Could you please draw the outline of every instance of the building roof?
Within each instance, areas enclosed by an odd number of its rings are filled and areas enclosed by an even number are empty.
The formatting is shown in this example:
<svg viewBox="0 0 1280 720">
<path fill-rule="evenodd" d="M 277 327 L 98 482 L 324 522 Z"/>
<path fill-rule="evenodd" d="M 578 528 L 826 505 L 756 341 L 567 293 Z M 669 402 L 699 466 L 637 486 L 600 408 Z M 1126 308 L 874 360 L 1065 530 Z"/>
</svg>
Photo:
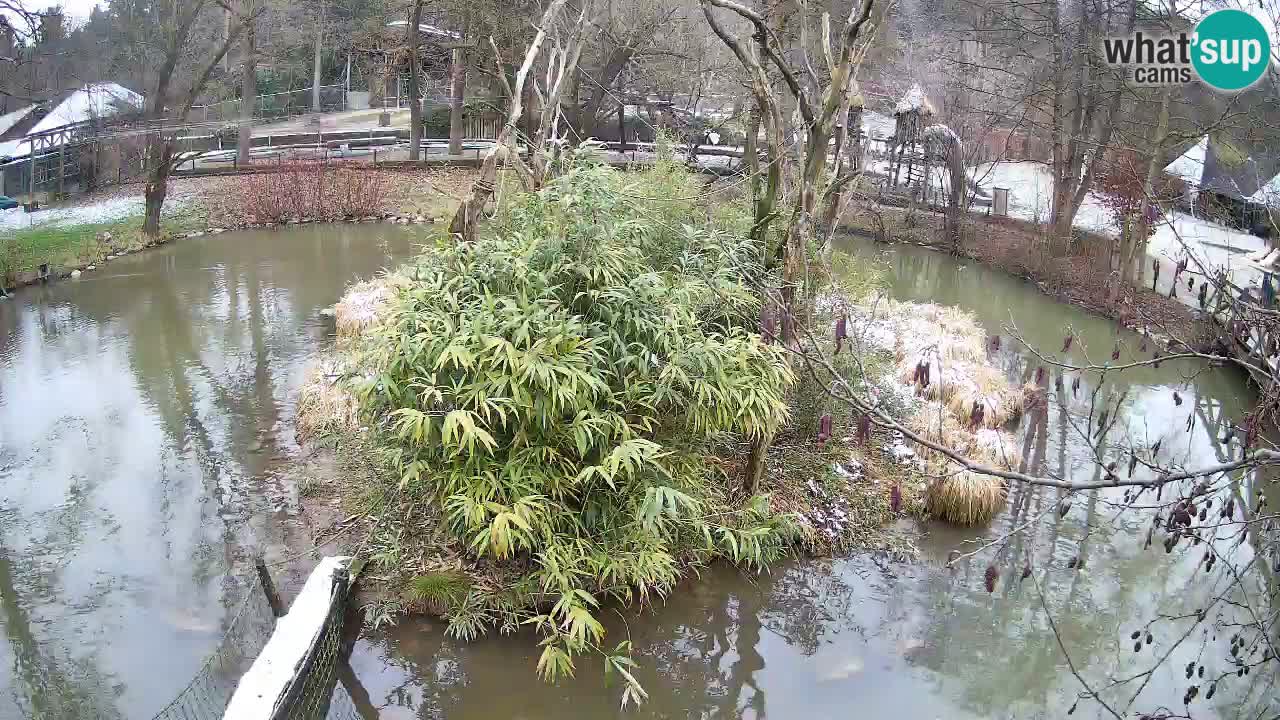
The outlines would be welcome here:
<svg viewBox="0 0 1280 720">
<path fill-rule="evenodd" d="M 28 115 L 38 108 L 34 104 L 0 116 L 0 138 L 12 128 L 24 119 Z"/>
<path fill-rule="evenodd" d="M 48 112 L 22 137 L 0 142 L 0 157 L 19 158 L 29 155 L 31 145 L 25 138 L 44 132 L 102 117 L 141 110 L 144 102 L 143 96 L 116 83 L 104 82 L 88 84 L 72 92 Z M 24 108 L 24 115 L 14 119 L 15 124 L 36 107 Z"/>
<path fill-rule="evenodd" d="M 1164 172 L 1170 175 L 1181 179 L 1190 185 L 1199 186 L 1202 181 L 1208 148 L 1208 135 L 1200 137 L 1199 141 L 1165 167 Z"/>
</svg>

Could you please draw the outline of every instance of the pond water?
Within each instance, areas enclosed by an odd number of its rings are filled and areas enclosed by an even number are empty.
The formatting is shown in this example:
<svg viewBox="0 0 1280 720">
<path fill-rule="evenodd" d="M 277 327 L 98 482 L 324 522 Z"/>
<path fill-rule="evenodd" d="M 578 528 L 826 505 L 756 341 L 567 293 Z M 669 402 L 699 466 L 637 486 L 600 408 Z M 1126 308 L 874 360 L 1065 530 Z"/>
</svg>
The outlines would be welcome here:
<svg viewBox="0 0 1280 720">
<path fill-rule="evenodd" d="M 411 254 L 411 236 L 398 227 L 361 225 L 207 236 L 119 259 L 79 279 L 23 290 L 0 304 L 0 718 L 149 718 L 188 683 L 221 637 L 229 606 L 238 603 L 252 552 L 275 552 L 292 539 L 298 467 L 292 420 L 293 398 L 306 361 L 331 338 L 332 323 L 319 315 L 348 283 Z"/>
<path fill-rule="evenodd" d="M 254 551 L 277 557 L 309 540 L 295 523 L 298 478 L 317 470 L 293 441 L 292 407 L 305 362 L 331 339 L 332 325 L 319 314 L 349 282 L 408 256 L 414 236 L 400 228 L 364 225 L 208 236 L 125 258 L 81 280 L 26 290 L 0 305 L 0 717 L 149 718 L 189 681 L 219 637 Z M 619 711 L 617 686 L 606 686 L 597 660 L 582 657 L 577 678 L 549 687 L 534 677 L 535 637 L 490 637 L 467 645 L 445 637 L 439 622 L 413 619 L 360 637 L 341 679 L 365 718 L 835 717 L 972 718 L 1061 717 L 1079 689 L 1058 647 L 1055 628 L 1084 678 L 1094 682 L 1142 671 L 1168 651 L 1171 659 L 1152 673 L 1136 708 L 1181 707 L 1183 665 L 1200 654 L 1200 638 L 1174 646 L 1189 624 L 1171 619 L 1155 624 L 1152 649 L 1134 655 L 1128 636 L 1135 624 L 1201 607 L 1214 589 L 1197 579 L 1193 551 L 1143 550 L 1146 521 L 1117 511 L 1115 493 L 1082 494 L 1064 519 L 1053 512 L 1056 491 L 1014 492 L 1010 509 L 983 531 L 924 528 L 920 564 L 897 564 L 870 557 L 790 563 L 758 577 L 715 566 L 683 584 L 660 606 L 609 614 L 609 641 L 631 638 L 650 701 L 638 710 Z M 1238 373 L 1167 361 L 1160 368 L 1085 380 L 1077 397 L 1018 427 L 1029 468 L 1091 477 L 1088 443 L 1073 427 L 1093 392 L 1127 404 L 1126 421 L 1104 442 L 1165 437 L 1166 452 L 1206 463 L 1226 452 L 1215 439 L 1215 418 L 1238 419 L 1253 399 Z M 1078 337 L 1074 356 L 1106 360 L 1117 337 L 1113 324 L 1056 303 L 1015 278 L 924 250 L 851 244 L 847 249 L 866 262 L 884 262 L 889 295 L 959 305 L 974 312 L 991 333 L 1014 324 L 1029 341 L 1056 350 L 1068 324 Z M 1196 717 L 1269 717 L 1277 712 L 1272 676 L 1256 672 L 1194 706 Z M 952 549 L 971 550 L 1043 513 L 1048 518 L 949 571 L 942 567 Z M 1006 331 L 1000 360 L 1015 376 L 1032 370 Z M 1211 644 L 1203 656 L 1210 673 L 1227 667 L 1222 646 Z M 984 569 L 993 561 L 1003 573 L 995 594 L 982 588 Z M 1034 582 L 1009 581 L 1028 556 L 1037 569 Z M 1085 700 L 1076 716 L 1096 717 L 1099 709 Z M 1081 571 L 1064 566 L 1076 554 L 1088 561 Z M 284 577 L 286 588 L 306 569 Z"/>
</svg>

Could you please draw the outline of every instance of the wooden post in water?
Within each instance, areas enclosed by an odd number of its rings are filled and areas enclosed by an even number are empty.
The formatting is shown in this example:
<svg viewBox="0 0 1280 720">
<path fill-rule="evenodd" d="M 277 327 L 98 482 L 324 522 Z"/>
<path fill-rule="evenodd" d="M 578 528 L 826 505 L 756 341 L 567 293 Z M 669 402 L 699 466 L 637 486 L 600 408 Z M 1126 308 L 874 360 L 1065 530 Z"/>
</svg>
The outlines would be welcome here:
<svg viewBox="0 0 1280 720">
<path fill-rule="evenodd" d="M 265 595 L 275 617 L 281 617 L 286 613 L 279 595 L 275 587 L 268 568 L 262 555 L 255 557 L 254 561 L 256 570 Z"/>
</svg>

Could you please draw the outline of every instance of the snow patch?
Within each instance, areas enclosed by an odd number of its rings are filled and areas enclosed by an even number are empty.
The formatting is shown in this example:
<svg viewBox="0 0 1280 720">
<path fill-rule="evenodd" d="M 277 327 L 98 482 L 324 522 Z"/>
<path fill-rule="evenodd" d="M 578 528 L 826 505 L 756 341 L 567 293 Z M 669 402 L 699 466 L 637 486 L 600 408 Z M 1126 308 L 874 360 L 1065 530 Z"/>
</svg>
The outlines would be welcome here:
<svg viewBox="0 0 1280 720">
<path fill-rule="evenodd" d="M 345 569 L 351 558 L 343 556 L 324 558 L 310 576 L 286 615 L 278 620 L 272 636 L 249 670 L 241 679 L 223 715 L 224 720 L 268 720 L 277 702 L 289 685 L 297 668 L 323 629 L 331 605 L 334 575 L 340 569 Z"/>
<path fill-rule="evenodd" d="M 16 208 L 0 211 L 0 233 L 15 231 L 36 226 L 63 226 L 108 223 L 143 214 L 145 203 L 143 196 L 126 196 L 106 199 L 87 204 L 68 207 L 52 208 L 39 210 L 33 213 L 24 213 L 21 208 Z M 180 203 L 166 203 L 166 210 L 175 207 Z"/>
</svg>

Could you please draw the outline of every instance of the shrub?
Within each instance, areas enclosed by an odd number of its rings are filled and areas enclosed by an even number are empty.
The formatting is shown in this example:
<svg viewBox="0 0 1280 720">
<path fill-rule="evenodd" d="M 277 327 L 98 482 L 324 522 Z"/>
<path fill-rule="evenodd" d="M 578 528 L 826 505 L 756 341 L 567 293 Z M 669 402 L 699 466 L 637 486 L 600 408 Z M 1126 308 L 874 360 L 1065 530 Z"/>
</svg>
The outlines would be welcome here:
<svg viewBox="0 0 1280 720">
<path fill-rule="evenodd" d="M 766 498 L 738 499 L 710 457 L 710 445 L 726 433 L 756 435 L 774 432 L 788 418 L 784 394 L 791 377 L 780 349 L 754 335 L 757 299 L 740 278 L 755 271 L 747 239 L 723 231 L 689 200 L 662 201 L 645 198 L 690 198 L 692 182 L 668 165 L 641 174 L 623 174 L 580 159 L 539 193 L 512 199 L 476 244 L 441 243 L 418 258 L 362 353 L 358 364 L 370 373 L 357 387 L 365 411 L 381 422 L 401 490 L 441 505 L 447 529 L 476 556 L 515 570 L 521 578 L 487 598 L 474 591 L 452 609 L 450 631 L 466 638 L 495 623 L 531 622 L 545 636 L 538 670 L 550 680 L 573 671 L 573 655 L 602 645 L 604 629 L 595 616 L 604 599 L 631 600 L 669 592 L 684 566 L 721 557 L 756 568 L 782 553 L 790 539 L 791 523 L 768 512 Z M 628 665 L 615 649 L 608 662 L 620 672 Z"/>
<path fill-rule="evenodd" d="M 282 166 L 275 170 L 241 176 L 240 182 L 241 202 L 248 215 L 256 222 L 282 222 L 307 218 L 328 221 L 351 219 L 379 214 L 383 208 L 384 183 L 381 175 L 375 170 L 328 162 L 300 162 Z"/>
</svg>

